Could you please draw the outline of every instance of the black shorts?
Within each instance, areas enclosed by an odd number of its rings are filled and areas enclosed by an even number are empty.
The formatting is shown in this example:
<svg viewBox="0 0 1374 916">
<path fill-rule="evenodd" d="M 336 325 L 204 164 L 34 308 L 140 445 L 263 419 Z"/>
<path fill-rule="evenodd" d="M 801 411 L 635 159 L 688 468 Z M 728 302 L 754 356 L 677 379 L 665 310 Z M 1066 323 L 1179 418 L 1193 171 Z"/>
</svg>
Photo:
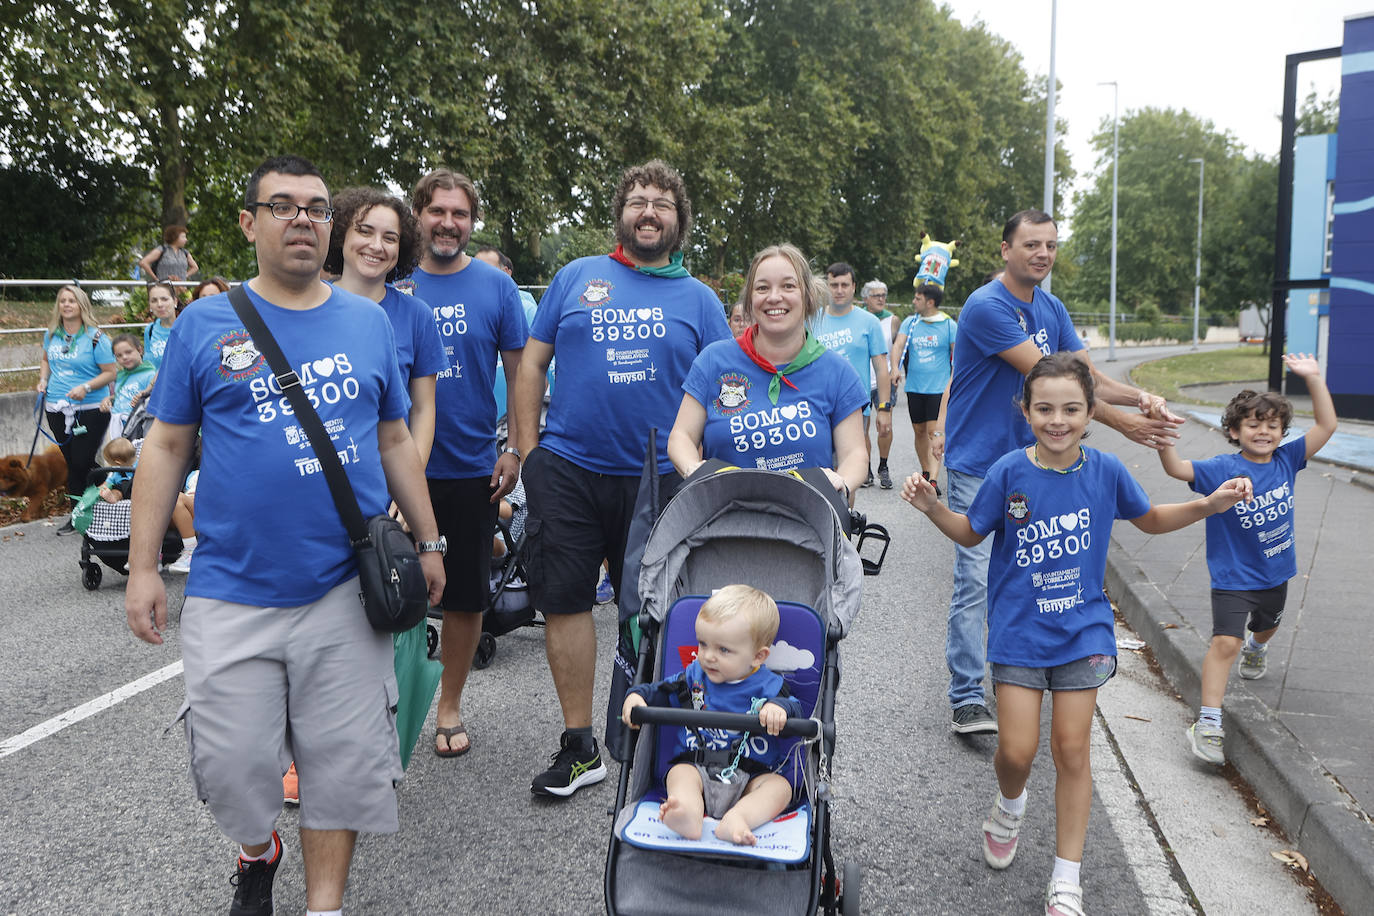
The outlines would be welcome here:
<svg viewBox="0 0 1374 916">
<path fill-rule="evenodd" d="M 1285 607 L 1288 582 L 1272 588 L 1259 590 L 1234 590 L 1212 589 L 1213 634 L 1244 638 L 1247 629 L 1253 632 L 1262 632 L 1276 628 L 1279 624 Z"/>
<path fill-rule="evenodd" d="M 439 531 L 448 541 L 444 562 L 446 582 L 441 606 L 443 610 L 480 613 L 486 609 L 490 591 L 490 574 L 493 540 L 499 503 L 491 503 L 490 475 L 477 478 L 428 480 L 429 492 Z"/>
<path fill-rule="evenodd" d="M 913 392 L 907 392 L 907 399 L 908 411 L 911 423 L 919 424 L 938 420 L 942 393 L 928 394 Z"/>
<path fill-rule="evenodd" d="M 522 471 L 529 511 L 526 522 L 525 563 L 534 608 L 546 615 L 587 612 L 593 606 L 601 561 L 607 560 L 610 579 L 618 595 L 629 528 L 640 486 L 640 475 L 627 476 L 600 474 L 583 468 L 543 448 L 536 448 L 527 456 Z M 678 474 L 660 475 L 660 507 L 664 506 L 683 481 Z"/>
</svg>

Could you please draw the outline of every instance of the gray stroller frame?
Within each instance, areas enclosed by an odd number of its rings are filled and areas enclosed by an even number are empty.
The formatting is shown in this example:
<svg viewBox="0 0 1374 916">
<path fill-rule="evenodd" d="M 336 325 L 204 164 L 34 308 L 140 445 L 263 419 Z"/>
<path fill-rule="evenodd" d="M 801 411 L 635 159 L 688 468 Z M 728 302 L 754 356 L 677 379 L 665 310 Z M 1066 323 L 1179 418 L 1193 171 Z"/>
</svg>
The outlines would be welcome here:
<svg viewBox="0 0 1374 916">
<path fill-rule="evenodd" d="M 824 645 L 807 646 L 820 656 L 821 680 L 811 720 L 789 719 L 786 734 L 806 734 L 803 795 L 812 807 L 809 858 L 797 866 L 782 866 L 748 858 L 688 854 L 640 848 L 619 838 L 639 799 L 654 786 L 656 728 L 689 725 L 743 729 L 757 718 L 677 709 L 637 708 L 633 718 L 643 724 L 630 761 L 622 769 L 605 875 L 605 901 L 608 914 L 679 916 L 772 913 L 858 913 L 860 872 L 856 863 L 845 864 L 841 882 L 829 845 L 830 763 L 834 748 L 834 702 L 839 679 L 838 644 L 853 621 L 860 604 L 863 566 L 829 498 L 790 474 L 750 469 L 693 475 L 665 508 L 646 542 L 639 580 L 642 608 L 638 618 L 642 633 L 635 684 L 650 682 L 669 648 L 659 639 L 666 614 L 680 596 L 709 595 L 712 590 L 737 581 L 756 586 L 777 599 L 813 608 L 825 628 Z"/>
</svg>

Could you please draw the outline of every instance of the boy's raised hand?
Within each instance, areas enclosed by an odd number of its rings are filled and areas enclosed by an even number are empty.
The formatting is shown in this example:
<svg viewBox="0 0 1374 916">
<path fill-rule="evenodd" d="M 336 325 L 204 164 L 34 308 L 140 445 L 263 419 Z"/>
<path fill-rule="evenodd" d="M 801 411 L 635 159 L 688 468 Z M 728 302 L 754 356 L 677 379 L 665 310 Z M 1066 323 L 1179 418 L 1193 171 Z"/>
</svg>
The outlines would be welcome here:
<svg viewBox="0 0 1374 916">
<path fill-rule="evenodd" d="M 937 502 L 935 490 L 931 483 L 918 473 L 913 473 L 902 483 L 901 498 L 920 511 L 925 512 L 932 508 Z"/>
<path fill-rule="evenodd" d="M 1312 354 L 1293 353 L 1283 355 L 1283 362 L 1290 371 L 1301 377 L 1316 377 L 1320 375 L 1321 371 L 1320 365 Z"/>
<path fill-rule="evenodd" d="M 777 736 L 786 723 L 787 714 L 784 708 L 775 703 L 769 702 L 762 707 L 759 714 L 760 722 L 770 735 Z"/>
<path fill-rule="evenodd" d="M 1245 502 L 1253 499 L 1253 484 L 1249 477 L 1241 476 L 1229 479 L 1221 484 L 1208 498 L 1214 512 L 1220 512 L 1228 510 L 1240 502 Z"/>
<path fill-rule="evenodd" d="M 631 693 L 627 695 L 622 707 L 621 720 L 623 723 L 632 729 L 639 729 L 638 725 L 631 722 L 630 714 L 632 709 L 638 706 L 643 706 L 647 705 L 646 700 L 639 694 L 635 693 Z"/>
</svg>

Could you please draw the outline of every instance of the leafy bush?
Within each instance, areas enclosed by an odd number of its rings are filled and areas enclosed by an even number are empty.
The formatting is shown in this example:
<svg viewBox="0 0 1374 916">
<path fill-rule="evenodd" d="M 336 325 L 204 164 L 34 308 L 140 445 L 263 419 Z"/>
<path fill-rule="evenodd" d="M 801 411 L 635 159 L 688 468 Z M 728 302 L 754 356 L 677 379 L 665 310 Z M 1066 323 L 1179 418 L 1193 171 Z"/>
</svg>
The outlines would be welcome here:
<svg viewBox="0 0 1374 916">
<path fill-rule="evenodd" d="M 1116 338 L 1122 341 L 1137 341 L 1166 340 L 1176 342 L 1190 341 L 1192 337 L 1191 325 L 1186 323 L 1172 322 L 1149 322 L 1134 321 L 1123 323 L 1119 322 L 1116 327 Z M 1098 327 L 1098 332 L 1104 339 L 1108 336 L 1109 328 L 1104 325 Z"/>
</svg>

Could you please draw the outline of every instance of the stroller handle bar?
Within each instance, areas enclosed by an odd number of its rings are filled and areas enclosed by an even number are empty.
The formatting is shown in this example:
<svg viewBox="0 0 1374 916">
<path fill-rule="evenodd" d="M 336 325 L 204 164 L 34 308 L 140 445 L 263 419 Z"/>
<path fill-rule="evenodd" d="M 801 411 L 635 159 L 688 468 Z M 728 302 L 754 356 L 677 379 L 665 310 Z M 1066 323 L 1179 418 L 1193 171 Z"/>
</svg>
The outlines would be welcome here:
<svg viewBox="0 0 1374 916">
<path fill-rule="evenodd" d="M 667 707 L 646 706 L 638 706 L 631 710 L 630 720 L 633 725 L 653 724 L 680 727 L 714 728 L 735 731 L 751 731 L 761 729 L 759 718 L 755 715 L 703 710 L 695 710 Z M 817 719 L 788 717 L 779 737 L 802 737 L 813 739 L 820 737 L 822 725 Z"/>
</svg>

